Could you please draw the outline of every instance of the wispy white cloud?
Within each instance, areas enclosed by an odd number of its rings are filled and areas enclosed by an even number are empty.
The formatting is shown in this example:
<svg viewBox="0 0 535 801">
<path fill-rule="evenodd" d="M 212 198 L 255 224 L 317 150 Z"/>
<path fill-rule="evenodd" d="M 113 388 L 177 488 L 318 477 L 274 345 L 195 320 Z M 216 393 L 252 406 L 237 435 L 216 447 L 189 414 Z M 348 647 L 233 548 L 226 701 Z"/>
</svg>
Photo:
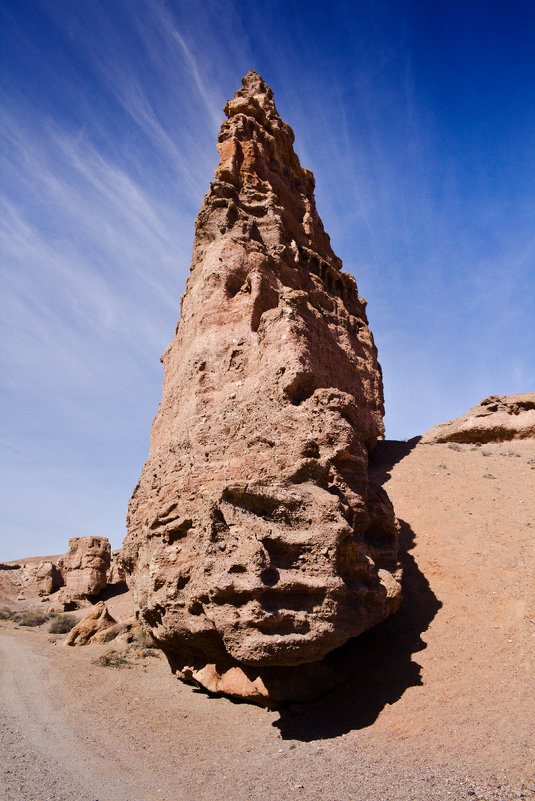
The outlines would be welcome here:
<svg viewBox="0 0 535 801">
<path fill-rule="evenodd" d="M 146 41 L 148 51 L 154 59 L 158 58 L 160 68 L 164 69 L 174 63 L 180 62 L 180 55 L 184 59 L 194 83 L 198 96 L 201 100 L 208 118 L 211 122 L 214 131 L 220 126 L 222 117 L 221 104 L 221 91 L 213 79 L 209 82 L 203 72 L 203 64 L 206 65 L 206 50 L 202 46 L 202 59 L 195 54 L 195 47 L 192 42 L 188 42 L 185 35 L 179 30 L 175 19 L 164 4 L 158 0 L 154 1 L 151 10 L 157 30 L 162 39 L 167 42 L 170 47 L 170 55 L 165 64 L 161 60 L 161 48 L 157 47 L 154 42 Z M 147 36 L 147 28 L 143 28 L 142 36 Z"/>
<path fill-rule="evenodd" d="M 32 208 L 17 207 L 8 198 L 4 198 L 5 214 L 2 230 L 4 254 L 21 268 L 8 271 L 8 281 L 49 284 L 57 293 L 55 302 L 67 310 L 77 297 L 95 326 L 102 326 L 104 309 L 108 320 L 122 316 L 116 308 L 120 302 L 126 305 L 135 301 L 173 307 L 172 294 L 177 291 L 187 270 L 189 254 L 181 235 L 191 228 L 191 220 L 148 194 L 122 169 L 108 160 L 86 139 L 57 132 L 46 126 L 35 134 L 10 119 L 7 139 L 10 147 L 9 160 L 5 173 L 12 186 L 16 181 L 33 188 Z"/>
<path fill-rule="evenodd" d="M 38 115 L 23 94 L 5 105 L 2 122 L 4 160 L 0 234 L 2 253 L 2 385 L 4 418 L 4 452 L 11 466 L 4 478 L 4 521 L 16 537 L 35 537 L 35 511 L 47 497 L 50 514 L 41 507 L 41 534 L 63 542 L 75 530 L 88 534 L 100 516 L 110 519 L 113 543 L 118 546 L 124 527 L 117 526 L 147 449 L 149 426 L 161 393 L 160 355 L 172 336 L 190 260 L 194 217 L 216 163 L 215 137 L 222 101 L 213 102 L 218 89 L 209 90 L 194 48 L 165 15 L 163 4 L 145 8 L 150 24 L 145 26 L 137 15 L 139 52 L 125 45 L 120 31 L 97 1 L 92 26 L 87 26 L 82 14 L 64 19 L 55 3 L 47 5 L 54 22 L 82 47 L 81 52 L 100 83 L 99 91 L 112 99 L 107 120 L 94 108 L 95 79 L 72 88 L 59 65 L 47 65 L 47 76 L 72 103 L 73 114 L 60 114 L 52 107 Z M 54 506 L 64 504 L 63 514 L 89 522 L 68 532 L 53 529 Z M 96 514 L 91 496 L 96 492 L 107 509 Z M 21 509 L 18 489 L 26 475 L 26 500 Z M 70 476 L 67 492 L 55 485 L 61 474 Z M 94 485 L 87 498 L 83 485 Z"/>
<path fill-rule="evenodd" d="M 32 537 L 34 511 L 41 497 L 69 499 L 53 485 L 53 475 L 63 471 L 79 477 L 70 497 L 84 498 L 83 483 L 104 457 L 108 461 L 99 470 L 107 475 L 120 453 L 134 452 L 128 468 L 107 476 L 108 487 L 117 484 L 116 508 L 108 510 L 110 519 L 120 517 L 144 455 L 148 434 L 148 425 L 158 403 L 161 370 L 158 359 L 172 335 L 178 313 L 179 299 L 189 266 L 192 219 L 148 192 L 134 178 L 86 138 L 47 124 L 37 129 L 6 112 L 4 116 L 4 188 L 1 197 L 0 247 L 2 254 L 1 380 L 4 416 L 3 454 L 10 466 L 4 482 L 4 521 L 13 530 L 24 530 Z M 13 479 L 26 474 L 27 506 L 10 514 Z M 90 518 L 91 497 L 86 498 L 86 510 L 70 508 L 70 514 Z M 133 422 L 142 407 L 145 435 Z M 123 534 L 120 526 L 115 536 L 115 545 Z M 56 537 L 65 539 L 65 532 L 58 530 Z M 87 534 L 88 523 L 79 530 Z"/>
</svg>

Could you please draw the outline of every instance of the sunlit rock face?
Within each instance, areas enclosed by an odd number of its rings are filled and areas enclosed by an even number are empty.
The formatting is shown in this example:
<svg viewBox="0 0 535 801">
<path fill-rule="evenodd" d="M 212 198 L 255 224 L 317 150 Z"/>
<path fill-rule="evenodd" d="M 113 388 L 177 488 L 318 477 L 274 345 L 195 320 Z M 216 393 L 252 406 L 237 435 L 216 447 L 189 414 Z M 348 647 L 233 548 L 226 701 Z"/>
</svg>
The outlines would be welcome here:
<svg viewBox="0 0 535 801">
<path fill-rule="evenodd" d="M 354 278 L 342 271 L 315 207 L 313 174 L 301 167 L 293 148 L 293 131 L 278 115 L 271 90 L 255 72 L 249 72 L 235 98 L 227 103 L 218 142 L 221 160 L 197 218 L 192 264 L 175 337 L 162 358 L 165 372 L 162 401 L 152 428 L 150 454 L 130 502 L 123 560 L 143 624 L 149 628 L 178 674 L 209 689 L 265 703 L 306 695 L 304 676 L 310 677 L 308 696 L 320 693 L 330 682 L 322 667 L 295 667 L 321 660 L 327 653 L 385 618 L 399 606 L 396 521 L 386 493 L 370 488 L 367 472 L 368 453 L 384 430 L 382 378 L 374 343 Z"/>
<path fill-rule="evenodd" d="M 47 560 L 43 560 L 39 564 L 35 572 L 35 579 L 37 587 L 38 596 L 44 597 L 51 594 L 61 587 L 64 583 L 62 573 L 56 564 Z"/>
<path fill-rule="evenodd" d="M 107 585 L 107 572 L 109 568 L 111 559 L 111 547 L 108 539 L 104 537 L 79 537 L 69 539 L 69 552 L 61 559 L 61 567 L 65 580 L 64 597 L 79 598 L 98 595 Z"/>
<path fill-rule="evenodd" d="M 421 437 L 421 442 L 426 444 L 452 442 L 463 443 L 483 443 L 535 438 L 535 392 L 505 396 L 501 395 L 494 395 L 486 398 L 459 418 L 436 425 Z"/>
</svg>

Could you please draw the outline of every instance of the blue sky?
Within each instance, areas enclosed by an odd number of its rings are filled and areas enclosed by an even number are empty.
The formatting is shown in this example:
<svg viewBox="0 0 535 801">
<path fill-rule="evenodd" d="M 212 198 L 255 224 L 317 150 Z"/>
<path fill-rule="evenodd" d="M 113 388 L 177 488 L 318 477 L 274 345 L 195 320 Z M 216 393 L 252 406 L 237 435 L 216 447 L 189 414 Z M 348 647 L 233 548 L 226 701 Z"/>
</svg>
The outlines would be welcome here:
<svg viewBox="0 0 535 801">
<path fill-rule="evenodd" d="M 217 163 L 216 139 L 224 104 L 252 67 L 272 86 L 280 114 L 294 129 L 300 162 L 315 172 L 317 206 L 333 245 L 365 298 L 384 373 L 387 436 L 403 440 L 460 414 L 489 394 L 529 391 L 535 388 L 535 4 L 529 0 L 447 0 L 358 0 L 327 3 L 249 0 L 3 0 L 1 237 L 2 527 L 0 559 L 65 552 L 68 536 L 107 535 L 115 548 L 122 543 L 126 505 L 148 452 L 150 426 L 161 396 L 162 369 L 158 359 L 173 335 L 190 260 L 194 220 Z"/>
</svg>

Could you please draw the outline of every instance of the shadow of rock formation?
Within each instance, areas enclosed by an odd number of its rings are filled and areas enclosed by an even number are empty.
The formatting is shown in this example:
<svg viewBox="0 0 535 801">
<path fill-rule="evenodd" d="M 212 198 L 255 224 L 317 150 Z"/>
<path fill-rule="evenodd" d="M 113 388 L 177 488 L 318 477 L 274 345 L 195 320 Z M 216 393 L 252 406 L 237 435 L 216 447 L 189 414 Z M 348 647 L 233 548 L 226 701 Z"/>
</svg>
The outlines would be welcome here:
<svg viewBox="0 0 535 801">
<path fill-rule="evenodd" d="M 283 738 L 307 741 L 336 737 L 355 729 L 364 728 L 373 724 L 386 704 L 395 704 L 409 687 L 421 685 L 421 666 L 411 658 L 427 646 L 421 637 L 442 605 L 435 595 L 410 552 L 414 545 L 414 533 L 407 522 L 400 520 L 400 559 L 403 569 L 403 601 L 397 613 L 367 632 L 352 640 L 326 657 L 325 661 L 351 675 L 349 679 L 327 695 L 314 702 L 281 710 L 279 719 L 274 724 L 280 731 Z M 418 437 L 408 442 L 380 442 L 370 466 L 371 477 L 378 483 L 384 483 L 394 465 L 407 455 L 418 442 Z"/>
<path fill-rule="evenodd" d="M 125 580 L 115 583 L 109 584 L 96 596 L 90 599 L 93 604 L 108 600 L 119 595 L 127 593 L 129 588 Z"/>
<path fill-rule="evenodd" d="M 370 479 L 381 486 L 387 481 L 391 474 L 392 468 L 401 461 L 414 449 L 421 439 L 419 435 L 407 441 L 397 440 L 379 440 L 370 456 L 368 470 Z"/>
</svg>

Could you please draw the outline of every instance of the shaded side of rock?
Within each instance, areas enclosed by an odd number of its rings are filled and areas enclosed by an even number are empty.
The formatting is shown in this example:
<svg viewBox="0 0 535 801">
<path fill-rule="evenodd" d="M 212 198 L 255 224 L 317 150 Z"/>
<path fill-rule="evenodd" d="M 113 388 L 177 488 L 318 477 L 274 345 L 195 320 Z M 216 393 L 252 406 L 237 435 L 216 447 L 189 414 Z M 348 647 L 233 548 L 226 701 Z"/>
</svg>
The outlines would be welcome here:
<svg viewBox="0 0 535 801">
<path fill-rule="evenodd" d="M 422 436 L 420 443 L 444 443 L 448 442 L 469 443 L 484 443 L 522 439 L 535 438 L 535 393 L 525 393 L 508 396 L 496 395 L 487 397 L 461 417 L 435 426 Z"/>
<path fill-rule="evenodd" d="M 354 277 L 342 271 L 315 207 L 313 174 L 302 168 L 293 149 L 293 131 L 278 115 L 271 90 L 255 72 L 249 72 L 226 111 L 218 142 L 221 160 L 197 218 L 192 263 L 175 338 L 162 357 L 165 372 L 162 401 L 152 429 L 150 454 L 130 503 L 123 561 L 140 617 L 177 672 L 201 684 L 245 698 L 250 692 L 271 695 L 269 671 L 288 667 L 287 697 L 296 693 L 297 666 L 319 662 L 326 654 L 396 611 L 400 600 L 396 523 L 389 497 L 369 486 L 367 455 L 384 432 L 382 376 L 374 343 Z M 257 689 L 228 689 L 248 686 L 244 675 Z"/>
</svg>

